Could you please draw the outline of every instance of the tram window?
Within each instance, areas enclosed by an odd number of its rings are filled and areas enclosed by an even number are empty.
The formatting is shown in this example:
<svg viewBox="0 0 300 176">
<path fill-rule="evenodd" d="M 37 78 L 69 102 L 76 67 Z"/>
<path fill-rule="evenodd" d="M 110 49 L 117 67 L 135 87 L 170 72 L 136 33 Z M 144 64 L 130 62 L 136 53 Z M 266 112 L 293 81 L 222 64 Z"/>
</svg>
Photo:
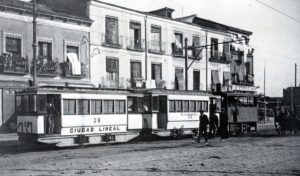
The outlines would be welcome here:
<svg viewBox="0 0 300 176">
<path fill-rule="evenodd" d="M 36 99 L 36 95 L 29 95 L 28 103 L 29 107 L 29 111 L 30 113 L 37 112 L 37 106 Z"/>
<path fill-rule="evenodd" d="M 21 112 L 22 110 L 22 96 L 16 96 L 16 101 L 15 105 L 16 109 L 16 112 Z"/>
<path fill-rule="evenodd" d="M 182 101 L 180 100 L 176 100 L 176 112 L 182 112 Z"/>
<path fill-rule="evenodd" d="M 83 100 L 81 99 L 77 101 L 78 105 L 77 108 L 78 106 L 78 114 L 81 115 L 85 115 L 89 114 L 89 100 Z"/>
<path fill-rule="evenodd" d="M 159 109 L 160 113 L 166 113 L 167 111 L 167 97 L 160 97 L 159 100 Z"/>
<path fill-rule="evenodd" d="M 196 112 L 199 112 L 202 108 L 202 102 L 201 101 L 197 101 L 196 104 Z"/>
<path fill-rule="evenodd" d="M 26 95 L 22 96 L 22 111 L 23 113 L 27 113 L 28 111 L 28 97 L 29 96 Z"/>
<path fill-rule="evenodd" d="M 218 98 L 216 100 L 216 111 L 219 112 L 221 111 L 221 100 L 222 99 Z"/>
<path fill-rule="evenodd" d="M 149 112 L 151 109 L 151 97 L 149 96 L 145 96 L 143 99 L 143 111 L 145 112 Z"/>
<path fill-rule="evenodd" d="M 153 107 L 153 111 L 158 111 L 159 109 L 159 100 L 158 96 L 153 96 L 152 107 Z"/>
<path fill-rule="evenodd" d="M 47 96 L 45 95 L 38 95 L 37 98 L 37 111 L 40 113 L 47 113 Z"/>
<path fill-rule="evenodd" d="M 247 97 L 239 97 L 239 101 L 241 106 L 247 107 L 248 106 L 248 102 Z"/>
<path fill-rule="evenodd" d="M 91 114 L 101 114 L 102 112 L 102 101 L 100 100 L 91 100 Z"/>
<path fill-rule="evenodd" d="M 254 97 L 252 97 L 250 96 L 248 100 L 248 103 L 250 107 L 253 107 L 254 105 Z"/>
<path fill-rule="evenodd" d="M 257 107 L 257 97 L 254 97 L 254 107 Z"/>
<path fill-rule="evenodd" d="M 209 111 L 208 110 L 208 101 L 202 101 L 202 110 L 205 112 Z"/>
<path fill-rule="evenodd" d="M 116 100 L 115 103 L 114 110 L 115 108 L 115 113 L 118 114 L 124 114 L 125 112 L 125 101 L 123 100 Z"/>
<path fill-rule="evenodd" d="M 63 101 L 63 106 L 64 104 L 63 112 L 64 110 L 64 115 L 75 115 L 76 113 L 76 100 L 66 99 L 64 100 Z"/>
<path fill-rule="evenodd" d="M 174 100 L 170 100 L 169 103 L 169 107 L 170 111 L 169 109 L 170 112 L 175 112 L 176 110 L 175 105 L 175 101 Z"/>
<path fill-rule="evenodd" d="M 190 112 L 197 112 L 196 107 L 196 101 L 190 101 L 189 105 L 190 109 Z"/>
<path fill-rule="evenodd" d="M 127 103 L 128 111 L 129 112 L 133 112 L 134 102 L 134 98 L 133 97 L 129 97 L 127 101 L 128 105 Z"/>
<path fill-rule="evenodd" d="M 104 110 L 103 110 L 105 114 L 113 114 L 114 110 L 114 101 L 112 100 L 104 100 L 103 102 Z"/>
<path fill-rule="evenodd" d="M 183 103 L 183 112 L 189 112 L 189 101 L 184 100 Z"/>
<path fill-rule="evenodd" d="M 228 99 L 228 105 L 229 107 L 233 107 L 236 106 L 237 99 L 235 99 L 237 98 L 233 96 L 229 96 Z"/>
</svg>

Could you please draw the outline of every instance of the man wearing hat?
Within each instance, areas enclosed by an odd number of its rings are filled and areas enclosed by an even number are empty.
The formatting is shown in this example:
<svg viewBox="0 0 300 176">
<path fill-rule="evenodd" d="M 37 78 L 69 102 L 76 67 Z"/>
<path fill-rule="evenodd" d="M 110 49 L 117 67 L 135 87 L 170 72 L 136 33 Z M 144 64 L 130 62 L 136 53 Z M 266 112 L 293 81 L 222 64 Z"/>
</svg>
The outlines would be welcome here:
<svg viewBox="0 0 300 176">
<path fill-rule="evenodd" d="M 204 134 L 206 145 L 208 141 L 207 130 L 207 126 L 209 123 L 209 121 L 207 115 L 204 114 L 203 110 L 200 110 L 200 114 L 199 118 L 200 122 L 199 127 L 199 133 L 197 141 L 199 144 L 202 134 L 203 136 L 203 132 Z"/>
</svg>

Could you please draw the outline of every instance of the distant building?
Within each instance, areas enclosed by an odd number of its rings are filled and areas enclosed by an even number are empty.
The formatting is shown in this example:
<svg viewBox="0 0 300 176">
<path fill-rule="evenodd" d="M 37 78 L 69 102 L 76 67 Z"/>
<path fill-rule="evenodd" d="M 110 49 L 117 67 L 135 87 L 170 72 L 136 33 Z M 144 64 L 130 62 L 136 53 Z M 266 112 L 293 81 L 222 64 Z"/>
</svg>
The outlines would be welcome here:
<svg viewBox="0 0 300 176">
<path fill-rule="evenodd" d="M 300 111 L 300 87 L 289 87 L 283 90 L 283 105 L 290 108 L 289 109 L 294 113 L 297 112 L 299 115 Z"/>
</svg>

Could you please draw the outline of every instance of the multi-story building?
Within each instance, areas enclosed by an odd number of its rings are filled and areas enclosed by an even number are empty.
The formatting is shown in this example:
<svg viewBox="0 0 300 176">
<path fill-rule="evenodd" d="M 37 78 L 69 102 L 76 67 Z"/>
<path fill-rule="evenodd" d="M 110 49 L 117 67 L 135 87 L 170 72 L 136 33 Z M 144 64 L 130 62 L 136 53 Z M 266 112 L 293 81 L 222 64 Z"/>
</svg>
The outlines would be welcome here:
<svg viewBox="0 0 300 176">
<path fill-rule="evenodd" d="M 54 8 L 44 5 L 38 5 L 37 8 L 37 59 L 37 85 L 65 85 L 66 83 L 78 85 L 91 86 L 89 70 L 90 66 L 89 59 L 89 27 L 92 22 L 88 17 L 83 14 L 79 14 L 71 13 L 73 10 Z M 15 103 L 14 92 L 27 87 L 29 80 L 32 80 L 32 61 L 33 55 L 32 44 L 33 40 L 32 9 L 32 3 L 28 2 L 24 2 L 17 0 L 0 0 L 0 55 L 0 128 L 13 127 L 15 123 Z M 61 7 L 58 3 L 56 6 Z"/>
</svg>

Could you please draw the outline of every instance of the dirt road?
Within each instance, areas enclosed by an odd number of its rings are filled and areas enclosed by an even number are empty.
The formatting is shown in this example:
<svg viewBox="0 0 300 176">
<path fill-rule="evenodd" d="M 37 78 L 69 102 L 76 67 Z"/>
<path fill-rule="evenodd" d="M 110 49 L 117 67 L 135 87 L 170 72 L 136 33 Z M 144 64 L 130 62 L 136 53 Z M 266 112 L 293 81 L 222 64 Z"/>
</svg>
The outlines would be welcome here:
<svg viewBox="0 0 300 176">
<path fill-rule="evenodd" d="M 210 142 L 211 146 L 205 146 L 204 143 L 197 144 L 191 139 L 154 141 L 150 142 L 138 142 L 126 144 L 63 149 L 39 147 L 28 147 L 22 148 L 16 144 L 14 147 L 0 147 L 0 175 L 10 176 L 21 175 L 93 175 L 123 175 L 127 176 L 162 175 L 263 175 L 300 175 L 300 136 L 294 136 L 278 137 L 274 135 L 264 135 L 261 137 L 238 137 L 222 140 L 218 138 Z"/>
</svg>

